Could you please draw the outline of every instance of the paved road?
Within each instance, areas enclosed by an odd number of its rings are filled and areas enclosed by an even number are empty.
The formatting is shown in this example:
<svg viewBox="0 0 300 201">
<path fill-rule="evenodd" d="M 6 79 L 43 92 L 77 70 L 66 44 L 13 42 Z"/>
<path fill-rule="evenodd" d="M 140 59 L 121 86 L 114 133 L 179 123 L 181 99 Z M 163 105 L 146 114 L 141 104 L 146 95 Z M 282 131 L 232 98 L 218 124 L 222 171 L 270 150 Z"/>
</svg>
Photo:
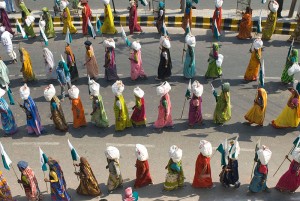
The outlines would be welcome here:
<svg viewBox="0 0 300 201">
<path fill-rule="evenodd" d="M 67 144 L 67 138 L 71 141 L 81 156 L 87 157 L 93 169 L 105 198 L 109 200 L 121 200 L 122 189 L 116 191 L 111 195 L 107 195 L 106 184 L 108 173 L 105 168 L 106 160 L 103 152 L 107 145 L 114 145 L 119 148 L 122 156 L 121 161 L 121 169 L 126 180 L 124 187 L 132 186 L 135 178 L 135 165 L 134 144 L 138 143 L 147 144 L 150 157 L 149 161 L 152 175 L 155 185 L 138 190 L 142 200 L 187 200 L 191 201 L 258 200 L 300 200 L 299 192 L 292 195 L 278 193 L 273 187 L 289 165 L 286 161 L 275 177 L 272 176 L 291 146 L 292 141 L 299 135 L 298 129 L 273 129 L 270 125 L 271 120 L 279 114 L 285 105 L 289 97 L 289 93 L 279 81 L 289 45 L 286 41 L 288 36 L 275 35 L 271 41 L 265 43 L 266 48 L 262 54 L 265 60 L 266 78 L 266 89 L 269 94 L 268 105 L 264 127 L 249 126 L 244 123 L 243 116 L 252 105 L 256 90 L 257 82 L 244 83 L 242 79 L 250 57 L 248 51 L 252 41 L 238 41 L 235 37 L 236 33 L 226 32 L 221 42 L 222 46 L 221 53 L 225 56 L 223 68 L 224 77 L 223 82 L 229 81 L 231 85 L 232 119 L 223 126 L 217 126 L 211 121 L 215 105 L 215 101 L 208 83 L 203 77 L 207 67 L 207 60 L 212 38 L 210 30 L 194 29 L 193 32 L 197 38 L 196 54 L 197 72 L 196 78 L 204 85 L 203 104 L 204 126 L 193 129 L 188 129 L 187 122 L 187 107 L 181 120 L 180 116 L 188 80 L 182 78 L 182 66 L 181 59 L 183 43 L 182 29 L 169 28 L 172 41 L 171 53 L 173 65 L 173 75 L 170 81 L 172 88 L 170 94 L 173 106 L 174 129 L 158 133 L 153 132 L 150 126 L 157 117 L 157 108 L 159 99 L 156 95 L 155 88 L 160 83 L 154 80 L 159 60 L 158 45 L 159 38 L 154 28 L 144 28 L 145 34 L 132 36 L 132 38 L 141 40 L 143 55 L 143 64 L 149 79 L 145 81 L 130 82 L 128 57 L 129 53 L 119 36 L 115 37 L 116 41 L 117 68 L 121 78 L 125 85 L 124 97 L 130 109 L 134 104 L 134 97 L 132 91 L 135 86 L 140 86 L 145 92 L 148 127 L 139 129 L 128 129 L 123 132 L 114 133 L 113 96 L 111 89 L 112 82 L 103 81 L 103 74 L 98 81 L 101 85 L 101 92 L 110 123 L 110 127 L 106 129 L 99 129 L 90 124 L 86 128 L 78 129 L 72 129 L 66 134 L 55 131 L 50 117 L 49 103 L 43 98 L 43 90 L 46 84 L 44 77 L 44 67 L 41 52 L 42 46 L 40 41 L 28 41 L 22 42 L 21 46 L 26 48 L 31 55 L 35 72 L 40 80 L 34 84 L 29 84 L 32 96 L 38 105 L 42 118 L 42 122 L 49 133 L 39 137 L 28 136 L 25 129 L 25 114 L 16 106 L 12 107 L 20 131 L 15 135 L 1 140 L 12 160 L 15 168 L 18 160 L 26 160 L 36 173 L 41 190 L 46 190 L 39 162 L 38 146 L 42 147 L 46 154 L 59 160 L 64 171 L 68 189 L 74 200 L 100 200 L 96 198 L 77 196 L 75 190 L 79 183 L 73 172 L 74 170 Z M 204 139 L 211 141 L 216 148 L 221 140 L 239 135 L 241 150 L 239 164 L 241 187 L 237 189 L 224 189 L 218 181 L 218 175 L 220 171 L 220 157 L 218 153 L 213 157 L 211 162 L 213 178 L 216 188 L 212 190 L 197 190 L 190 187 L 193 178 L 195 161 L 199 152 L 198 147 L 199 140 Z M 273 152 L 272 158 L 269 164 L 270 172 L 268 183 L 273 192 L 269 194 L 256 194 L 250 196 L 246 194 L 253 160 L 255 142 L 261 137 L 262 143 L 270 147 Z M 168 193 L 161 193 L 166 172 L 164 168 L 168 161 L 168 149 L 173 143 L 183 148 L 183 164 L 186 180 L 186 188 Z M 85 39 L 74 36 L 73 49 L 77 59 L 80 77 L 79 82 L 73 83 L 79 87 L 87 119 L 90 123 L 91 101 L 88 95 L 85 74 L 83 67 L 85 50 L 83 44 Z M 18 91 L 21 84 L 20 63 L 13 65 L 9 65 L 12 87 L 16 99 L 20 101 Z M 4 170 L 4 174 L 7 178 L 16 200 L 25 201 L 24 193 L 16 182 L 13 172 Z M 63 52 L 64 42 L 64 37 L 59 33 L 57 38 L 49 41 L 49 49 L 53 51 L 57 62 Z M 93 42 L 96 56 L 100 66 L 104 64 L 104 47 L 100 44 L 102 39 L 98 37 Z M 71 107 L 69 101 L 65 101 L 62 106 L 68 121 L 72 127 Z M 217 80 L 213 82 L 216 88 L 220 87 L 221 81 Z M 45 200 L 50 200 L 49 194 L 45 193 Z M 105 70 L 100 67 L 100 74 Z M 54 83 L 58 92 L 58 84 Z M 1 45 L 0 52 L 4 52 Z M 18 37 L 15 41 L 17 47 Z M 6 54 L 3 59 L 8 59 Z"/>
</svg>

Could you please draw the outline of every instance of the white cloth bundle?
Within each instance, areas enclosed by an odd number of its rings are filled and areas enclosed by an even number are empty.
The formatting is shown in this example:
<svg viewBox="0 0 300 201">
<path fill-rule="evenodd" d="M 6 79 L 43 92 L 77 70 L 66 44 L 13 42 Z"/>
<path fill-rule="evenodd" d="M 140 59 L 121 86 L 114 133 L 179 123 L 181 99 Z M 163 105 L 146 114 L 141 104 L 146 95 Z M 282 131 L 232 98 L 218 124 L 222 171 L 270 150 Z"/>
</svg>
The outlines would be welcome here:
<svg viewBox="0 0 300 201">
<path fill-rule="evenodd" d="M 291 76 L 295 74 L 296 73 L 300 72 L 300 67 L 298 63 L 296 61 L 288 70 L 288 75 Z"/>
<path fill-rule="evenodd" d="M 168 36 L 161 36 L 160 41 L 160 45 L 168 49 L 172 48 L 171 47 L 170 41 Z"/>
<path fill-rule="evenodd" d="M 2 26 L 0 28 L 0 33 L 1 33 L 5 32 L 5 28 L 6 27 Z"/>
<path fill-rule="evenodd" d="M 293 159 L 299 163 L 300 163 L 300 148 L 295 148 L 292 153 L 292 155 Z"/>
<path fill-rule="evenodd" d="M 238 157 L 240 153 L 240 149 L 239 142 L 238 143 L 237 138 L 234 142 L 233 146 L 232 144 L 233 147 L 232 148 L 230 147 L 232 146 L 228 146 L 229 158 L 234 159 L 238 159 Z M 231 150 L 229 149 L 231 148 Z M 230 150 L 230 153 L 229 151 Z"/>
<path fill-rule="evenodd" d="M 136 88 L 135 87 L 133 91 L 134 95 L 135 95 L 140 98 L 143 98 L 144 96 L 144 92 L 141 88 L 137 87 Z"/>
<path fill-rule="evenodd" d="M 89 83 L 89 89 L 92 96 L 99 96 L 100 94 L 100 84 L 99 84 L 93 80 L 90 80 Z"/>
<path fill-rule="evenodd" d="M 144 145 L 140 144 L 136 144 L 135 151 L 136 156 L 139 161 L 144 161 L 148 160 L 149 157 L 147 149 Z"/>
<path fill-rule="evenodd" d="M 253 46 L 257 51 L 258 49 L 263 47 L 263 40 L 262 42 L 261 38 L 258 38 L 254 40 Z"/>
<path fill-rule="evenodd" d="M 269 5 L 271 11 L 273 12 L 277 12 L 277 11 L 279 7 L 279 3 L 278 5 L 277 1 L 271 1 L 270 3 L 270 7 Z"/>
<path fill-rule="evenodd" d="M 25 19 L 25 22 L 28 27 L 34 22 L 35 19 L 36 18 L 31 15 L 30 15 L 26 17 L 28 18 Z"/>
<path fill-rule="evenodd" d="M 178 162 L 182 159 L 182 150 L 175 145 L 172 145 L 170 148 L 169 152 L 169 156 L 173 161 L 173 162 L 177 163 Z"/>
<path fill-rule="evenodd" d="M 260 161 L 262 165 L 267 165 L 269 162 L 271 158 L 272 154 L 271 150 L 270 149 L 263 145 L 262 148 L 260 148 L 257 152 L 258 158 Z"/>
<path fill-rule="evenodd" d="M 79 96 L 79 90 L 75 85 L 71 85 L 73 86 L 68 90 L 68 93 L 71 99 L 77 99 Z"/>
<path fill-rule="evenodd" d="M 124 92 L 125 87 L 121 80 L 119 80 L 115 82 L 112 86 L 112 92 L 115 93 L 113 94 L 117 96 L 122 95 L 123 90 Z"/>
<path fill-rule="evenodd" d="M 135 41 L 133 43 L 132 41 L 131 48 L 137 51 L 141 49 L 141 46 L 139 42 Z"/>
<path fill-rule="evenodd" d="M 166 81 L 165 82 L 161 84 L 161 85 L 156 88 L 157 95 L 161 97 L 168 93 L 171 89 L 171 88 L 170 84 Z"/>
<path fill-rule="evenodd" d="M 118 149 L 117 148 L 112 146 L 108 146 L 105 151 L 105 154 L 108 159 L 113 159 L 111 160 L 119 159 L 120 157 L 120 153 Z"/>
<path fill-rule="evenodd" d="M 192 85 L 192 91 L 195 95 L 195 96 L 199 97 L 202 96 L 203 92 L 203 85 L 199 82 L 196 80 L 195 80 Z"/>
<path fill-rule="evenodd" d="M 106 47 L 110 47 L 115 48 L 115 41 L 111 38 L 104 40 L 103 44 L 105 48 Z"/>
<path fill-rule="evenodd" d="M 4 1 L 0 2 L 0 8 L 6 9 L 6 3 L 7 2 Z"/>
<path fill-rule="evenodd" d="M 1 88 L 0 89 L 0 98 L 7 92 Z"/>
<path fill-rule="evenodd" d="M 102 0 L 102 2 L 106 5 L 108 5 L 110 2 L 110 0 Z"/>
<path fill-rule="evenodd" d="M 22 100 L 27 100 L 30 94 L 30 89 L 27 85 L 26 83 L 21 87 L 20 88 L 20 96 Z"/>
<path fill-rule="evenodd" d="M 199 146 L 200 152 L 203 156 L 208 157 L 210 157 L 212 154 L 212 147 L 211 143 L 205 140 L 200 140 Z"/>
<path fill-rule="evenodd" d="M 56 92 L 55 87 L 51 84 L 49 85 L 47 85 L 49 86 L 45 88 L 44 92 L 44 96 L 47 101 L 52 101 L 50 100 L 54 97 L 52 96 L 55 96 Z"/>
<path fill-rule="evenodd" d="M 218 59 L 216 61 L 216 65 L 219 67 L 221 67 L 223 62 L 224 56 L 222 54 L 218 54 Z"/>
<path fill-rule="evenodd" d="M 54 58 L 52 52 L 47 48 L 43 48 L 43 53 L 44 57 L 47 62 L 47 63 L 52 70 L 55 66 Z"/>
<path fill-rule="evenodd" d="M 185 42 L 190 46 L 193 47 L 195 47 L 196 43 L 196 39 L 195 36 L 191 35 L 192 34 L 187 34 L 185 38 Z"/>
<path fill-rule="evenodd" d="M 70 2 L 62 0 L 60 6 L 61 10 L 64 10 L 67 6 L 69 3 Z"/>
<path fill-rule="evenodd" d="M 215 6 L 218 8 L 222 7 L 223 3 L 223 0 L 215 0 Z"/>
</svg>

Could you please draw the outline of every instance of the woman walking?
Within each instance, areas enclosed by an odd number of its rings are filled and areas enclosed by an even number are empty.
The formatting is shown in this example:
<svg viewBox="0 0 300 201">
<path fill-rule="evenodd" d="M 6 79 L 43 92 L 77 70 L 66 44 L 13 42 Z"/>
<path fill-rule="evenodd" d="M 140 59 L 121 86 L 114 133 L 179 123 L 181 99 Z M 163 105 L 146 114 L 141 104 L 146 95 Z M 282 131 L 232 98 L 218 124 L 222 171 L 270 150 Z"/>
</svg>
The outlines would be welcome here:
<svg viewBox="0 0 300 201">
<path fill-rule="evenodd" d="M 249 81 L 256 81 L 258 76 L 259 70 L 261 66 L 261 62 L 262 52 L 263 40 L 262 42 L 261 38 L 258 38 L 253 42 L 254 50 L 251 49 L 251 58 L 250 60 L 244 76 L 244 80 Z"/>
<path fill-rule="evenodd" d="M 68 43 L 65 48 L 66 60 L 67 65 L 69 69 L 71 78 L 71 82 L 77 81 L 79 77 L 78 70 L 77 68 L 75 55 L 74 55 L 70 45 Z"/>
<path fill-rule="evenodd" d="M 134 34 L 132 33 L 137 32 L 139 33 L 143 31 L 142 30 L 140 26 L 137 21 L 138 18 L 137 13 L 138 13 L 137 10 L 136 1 L 134 0 L 132 0 L 128 3 L 130 3 L 129 18 L 129 26 L 130 34 Z"/>
<path fill-rule="evenodd" d="M 26 48 L 23 48 L 19 49 L 20 56 L 20 60 L 22 64 L 22 68 L 21 68 L 20 72 L 22 72 L 23 76 L 23 81 L 25 82 L 29 82 L 36 81 L 35 75 L 33 71 L 31 59 L 29 53 L 24 49 Z"/>
<path fill-rule="evenodd" d="M 107 81 L 112 81 L 119 80 L 119 78 L 117 74 L 116 62 L 115 57 L 115 41 L 111 38 L 104 40 L 103 44 L 105 48 L 105 63 L 103 67 L 105 68 L 105 76 L 104 76 Z"/>
<path fill-rule="evenodd" d="M 195 80 L 192 85 L 192 91 L 193 93 L 190 101 L 189 114 L 188 122 L 190 127 L 192 127 L 196 124 L 200 124 L 201 125 L 203 121 L 202 112 L 202 101 L 203 85 L 201 84 L 196 80 Z"/>
<path fill-rule="evenodd" d="M 87 70 L 87 74 L 90 78 L 91 79 L 95 79 L 97 78 L 99 73 L 98 68 L 97 60 L 96 59 L 92 45 L 93 44 L 89 41 L 87 41 L 84 43 L 86 48 L 86 52 L 85 56 L 86 62 L 84 64 Z"/>
<path fill-rule="evenodd" d="M 1 121 L 3 129 L 5 133 L 4 135 L 6 136 L 10 136 L 16 133 L 18 129 L 17 128 L 17 124 L 15 123 L 15 119 L 13 114 L 7 103 L 3 97 L 4 93 L 5 95 L 5 90 L 4 90 L 0 88 L 0 109 Z"/>
<path fill-rule="evenodd" d="M 239 33 L 236 37 L 239 39 L 251 39 L 252 37 L 251 33 L 252 33 L 253 22 L 252 21 L 252 9 L 250 7 L 246 7 L 246 12 L 243 14 L 242 19 L 239 25 Z"/>
<path fill-rule="evenodd" d="M 196 41 L 195 36 L 193 36 L 190 32 L 186 35 L 185 40 L 185 41 L 187 45 L 187 50 L 183 50 L 186 51 L 186 55 L 183 72 L 185 78 L 190 79 L 194 77 L 196 73 L 195 54 L 195 49 Z"/>
<path fill-rule="evenodd" d="M 51 51 L 47 48 L 43 48 L 43 56 L 45 64 L 46 77 L 49 81 L 52 80 L 56 79 L 57 77 L 55 66 L 55 63 L 53 55 Z"/>
<path fill-rule="evenodd" d="M 268 5 L 268 10 L 269 8 L 270 12 L 267 18 L 267 20 L 265 24 L 265 26 L 262 31 L 262 39 L 265 40 L 270 40 L 275 30 L 277 21 L 277 11 L 279 7 L 278 3 L 274 0 L 271 0 Z"/>
</svg>

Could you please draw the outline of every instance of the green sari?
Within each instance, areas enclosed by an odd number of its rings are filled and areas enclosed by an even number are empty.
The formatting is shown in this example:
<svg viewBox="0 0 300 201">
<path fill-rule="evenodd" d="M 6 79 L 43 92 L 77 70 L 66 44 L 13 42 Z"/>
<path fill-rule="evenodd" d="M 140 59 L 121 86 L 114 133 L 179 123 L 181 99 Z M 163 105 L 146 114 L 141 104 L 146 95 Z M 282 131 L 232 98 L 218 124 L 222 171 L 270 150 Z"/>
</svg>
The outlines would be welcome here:
<svg viewBox="0 0 300 201">
<path fill-rule="evenodd" d="M 217 102 L 213 117 L 214 123 L 222 124 L 231 119 L 231 111 L 230 96 L 230 92 L 226 92 L 222 91 L 220 95 L 217 95 L 217 92 L 214 91 L 214 95 L 216 99 Z"/>
<path fill-rule="evenodd" d="M 95 112 L 92 114 L 91 121 L 93 123 L 98 127 L 108 127 L 109 125 L 108 119 L 105 111 L 103 102 L 102 97 L 100 94 L 99 96 L 95 97 L 93 97 L 93 108 Z"/>
<path fill-rule="evenodd" d="M 115 130 L 117 131 L 121 131 L 125 129 L 126 128 L 132 127 L 132 124 L 129 116 L 128 111 L 123 95 L 120 95 L 115 97 L 114 107 L 115 119 Z M 121 106 L 121 110 L 117 105 L 117 101 L 119 101 Z"/>
<path fill-rule="evenodd" d="M 32 24 L 29 26 L 26 25 L 25 21 L 26 17 L 27 17 L 31 14 L 27 8 L 24 2 L 23 2 L 19 4 L 19 6 L 22 12 L 23 11 L 25 15 L 25 19 L 24 17 L 22 17 L 23 19 L 24 25 L 25 23 L 24 29 L 25 27 L 25 33 L 30 36 L 33 37 L 35 37 L 36 36 L 33 29 L 33 24 Z"/>
<path fill-rule="evenodd" d="M 262 39 L 265 40 L 270 40 L 272 35 L 274 32 L 276 27 L 277 17 L 277 12 L 270 12 L 267 18 L 267 19 L 264 29 L 263 27 Z"/>
<path fill-rule="evenodd" d="M 55 37 L 56 36 L 55 33 L 54 27 L 51 14 L 50 15 L 49 11 L 47 7 L 45 7 L 41 10 L 43 11 L 42 19 L 45 20 L 46 24 L 45 29 L 45 33 L 48 39 L 51 38 Z"/>
<path fill-rule="evenodd" d="M 178 163 L 174 163 L 172 159 L 170 159 L 167 166 L 166 165 L 166 169 L 168 169 L 168 174 L 167 172 L 166 179 L 164 185 L 164 190 L 169 191 L 177 189 L 179 187 L 183 187 L 184 183 L 184 179 L 185 179 L 183 170 L 182 166 L 182 162 L 181 159 Z"/>
<path fill-rule="evenodd" d="M 220 77 L 222 74 L 222 68 L 217 66 L 217 64 L 216 62 L 218 58 L 219 45 L 216 43 L 214 43 L 212 48 L 213 48 L 209 54 L 209 58 L 208 60 L 209 64 L 207 70 L 205 74 L 205 78 L 208 79 L 212 78 L 213 79 Z"/>
<path fill-rule="evenodd" d="M 287 59 L 286 64 L 281 77 L 281 82 L 287 84 L 291 82 L 293 82 L 294 78 L 294 75 L 289 76 L 288 73 L 289 68 L 295 63 L 298 63 L 298 50 L 293 49 L 291 53 Z"/>
</svg>

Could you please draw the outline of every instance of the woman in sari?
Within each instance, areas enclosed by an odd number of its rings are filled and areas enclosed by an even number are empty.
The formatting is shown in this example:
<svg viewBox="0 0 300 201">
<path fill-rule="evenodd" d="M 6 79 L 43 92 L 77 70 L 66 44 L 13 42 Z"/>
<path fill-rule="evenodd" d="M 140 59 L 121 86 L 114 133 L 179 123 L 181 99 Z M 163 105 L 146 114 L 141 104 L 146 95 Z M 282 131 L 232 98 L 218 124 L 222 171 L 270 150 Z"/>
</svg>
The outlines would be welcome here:
<svg viewBox="0 0 300 201">
<path fill-rule="evenodd" d="M 137 87 L 133 90 L 135 97 L 135 105 L 133 108 L 134 110 L 131 116 L 131 120 L 133 127 L 146 127 L 146 115 L 145 104 L 144 95 L 144 91 L 138 87 Z"/>
<path fill-rule="evenodd" d="M 13 36 L 15 33 L 12 29 L 12 27 L 7 14 L 5 8 L 6 10 L 6 4 L 3 0 L 1 3 L 0 1 L 0 25 L 1 23 L 3 27 L 4 26 L 6 31 L 10 32 Z"/>
<path fill-rule="evenodd" d="M 37 180 L 35 174 L 31 168 L 29 167 L 27 162 L 23 161 L 19 161 L 17 165 L 19 170 L 21 173 L 21 179 L 18 180 L 18 183 L 22 184 L 24 189 L 25 193 L 26 196 L 29 201 L 37 201 L 41 200 L 41 196 L 40 191 Z"/>
<path fill-rule="evenodd" d="M 72 35 L 73 34 L 77 33 L 77 30 L 73 24 L 71 20 L 71 16 L 69 8 L 66 6 L 70 3 L 67 1 L 61 1 L 61 5 L 60 5 L 62 10 L 63 10 L 61 17 L 62 20 L 64 25 L 63 28 L 63 34 L 66 34 L 67 33 L 67 29 L 69 29 L 69 31 Z"/>
<path fill-rule="evenodd" d="M 3 61 L 1 57 L 0 58 L 0 87 L 5 90 L 7 91 L 8 96 L 10 103 L 10 105 L 15 105 L 15 103 L 12 92 L 9 86 L 10 85 L 9 72 L 9 71 L 7 67 Z"/>
<path fill-rule="evenodd" d="M 19 50 L 20 56 L 20 60 L 22 63 L 22 67 L 20 71 L 23 75 L 23 78 L 24 82 L 29 82 L 34 81 L 36 80 L 35 75 L 33 71 L 31 59 L 29 53 L 24 49 L 26 48 L 22 48 L 20 49 Z"/>
<path fill-rule="evenodd" d="M 4 93 L 5 95 L 5 90 L 4 90 L 0 88 L 0 109 L 1 121 L 3 129 L 5 133 L 5 136 L 9 136 L 14 134 L 16 133 L 18 129 L 17 128 L 17 124 L 15 123 L 15 119 L 13 114 L 7 103 L 3 97 Z"/>
<path fill-rule="evenodd" d="M 254 104 L 250 110 L 248 111 L 244 117 L 250 124 L 254 124 L 253 123 L 260 125 L 258 126 L 263 126 L 267 104 L 267 93 L 265 89 L 263 88 L 258 88 L 255 100 L 254 99 Z"/>
<path fill-rule="evenodd" d="M 57 161 L 49 157 L 48 163 L 49 167 L 49 179 L 45 178 L 44 181 L 46 182 L 50 182 L 51 196 L 51 200 L 54 201 L 70 201 L 71 199 L 68 193 L 67 192 L 67 188 L 63 172 L 60 166 Z"/>
<path fill-rule="evenodd" d="M 130 118 L 128 113 L 128 109 L 124 98 L 122 94 L 122 93 L 124 90 L 124 85 L 121 80 L 117 81 L 112 85 L 112 91 L 115 96 L 114 107 L 113 106 L 115 117 L 115 130 L 118 131 L 123 131 L 124 129 L 132 127 L 132 122 L 131 124 Z"/>
<path fill-rule="evenodd" d="M 289 41 L 293 41 L 294 38 L 294 41 L 299 43 L 300 41 L 300 16 L 298 13 L 297 16 L 297 24 L 294 30 L 289 39 Z M 299 10 L 300 8 L 300 7 L 298 8 Z"/>
<path fill-rule="evenodd" d="M 207 70 L 205 74 L 205 78 L 208 79 L 214 79 L 218 78 L 222 76 L 222 67 L 217 65 L 217 60 L 219 59 L 219 55 L 221 55 L 217 52 L 219 52 L 219 45 L 217 43 L 213 43 L 212 49 L 210 53 L 209 54 L 208 64 L 209 63 Z"/>
<path fill-rule="evenodd" d="M 268 10 L 269 8 L 270 12 L 267 18 L 267 20 L 263 29 L 262 34 L 262 39 L 265 40 L 270 40 L 275 30 L 277 21 L 277 11 L 279 6 L 277 2 L 275 0 L 271 0 L 268 5 Z"/>
<path fill-rule="evenodd" d="M 259 70 L 261 65 L 262 49 L 261 49 L 263 45 L 263 41 L 259 38 L 257 38 L 253 43 L 254 48 L 254 52 L 251 48 L 251 58 L 250 60 L 244 76 L 244 80 L 249 81 L 256 81 L 258 76 Z"/>
<path fill-rule="evenodd" d="M 210 159 L 210 158 L 212 154 L 212 147 L 211 143 L 205 140 L 201 140 L 199 146 L 200 150 L 200 154 L 198 156 L 195 166 L 195 172 L 193 181 L 192 186 L 195 188 L 213 188 L 214 186 L 212 182 L 211 172 Z"/>
<path fill-rule="evenodd" d="M 143 79 L 147 78 L 147 77 L 144 71 L 142 64 L 141 47 L 140 43 L 136 41 L 133 41 L 130 47 L 131 48 L 133 49 L 133 52 L 131 52 L 129 60 L 130 60 L 131 66 L 131 80 L 136 80 L 139 78 Z"/>
<path fill-rule="evenodd" d="M 54 121 L 53 122 L 55 126 L 56 129 L 61 131 L 66 132 L 68 129 L 68 125 L 65 119 L 65 117 L 59 100 L 57 96 L 55 95 L 56 91 L 53 85 L 51 83 L 49 86 L 45 88 L 44 92 L 44 96 L 46 100 L 50 102 L 51 117 L 49 118 Z"/>
<path fill-rule="evenodd" d="M 80 97 L 79 96 L 79 90 L 75 85 L 71 85 L 73 86 L 68 90 L 69 97 L 72 103 L 72 109 L 71 107 L 73 114 L 73 127 L 75 128 L 84 127 L 87 125 L 84 110 L 83 105 Z"/>
<path fill-rule="evenodd" d="M 202 113 L 202 96 L 201 98 L 203 91 L 203 85 L 201 84 L 196 80 L 195 80 L 192 85 L 192 90 L 193 94 L 191 99 L 190 101 L 189 114 L 188 123 L 189 121 L 189 126 L 192 127 L 196 124 L 202 124 L 203 120 Z"/>
<path fill-rule="evenodd" d="M 96 79 L 98 76 L 99 71 L 98 70 L 98 66 L 96 58 L 93 50 L 92 43 L 89 41 L 87 41 L 84 43 L 86 48 L 86 52 L 85 57 L 86 61 L 84 65 L 86 67 L 87 71 L 87 75 L 92 79 Z"/>
<path fill-rule="evenodd" d="M 76 174 L 80 179 L 80 183 L 76 191 L 77 193 L 81 195 L 98 196 L 102 194 L 99 188 L 98 183 L 89 163 L 88 162 L 85 157 L 80 157 L 80 163 L 78 164 L 74 164 L 74 166 L 80 167 L 79 172 L 75 172 L 75 176 Z"/>
<path fill-rule="evenodd" d="M 252 9 L 249 7 L 247 7 L 246 10 L 247 11 L 243 14 L 242 19 L 239 25 L 239 33 L 236 37 L 239 39 L 251 39 L 252 37 L 251 33 L 252 31 L 253 24 L 252 19 Z"/>
<path fill-rule="evenodd" d="M 24 0 L 19 0 L 19 7 L 22 12 L 21 11 L 22 16 L 22 20 L 25 26 L 23 27 L 25 27 L 25 31 L 27 35 L 32 37 L 36 37 L 35 32 L 34 34 L 33 26 L 34 18 L 31 14 L 31 11 L 29 11 L 24 2 Z"/>
<path fill-rule="evenodd" d="M 47 7 L 43 7 L 42 10 L 43 14 L 42 15 L 42 20 L 46 21 L 45 22 L 45 34 L 49 40 L 49 38 L 54 38 L 56 36 L 55 33 L 54 27 L 51 14 L 50 13 Z"/>
<path fill-rule="evenodd" d="M 108 119 L 105 111 L 103 102 L 102 97 L 100 94 L 100 85 L 96 82 L 94 80 L 90 80 L 89 85 L 90 94 L 92 97 L 93 102 L 92 105 L 93 110 L 91 114 L 91 122 L 97 126 L 97 127 L 104 128 L 108 127 L 109 125 Z"/>
<path fill-rule="evenodd" d="M 137 15 L 138 11 L 137 13 L 137 8 L 135 0 L 131 0 L 130 3 L 131 6 L 129 12 L 129 26 L 130 34 L 133 34 L 135 32 L 142 32 L 142 30 L 140 26 L 137 21 L 138 17 Z"/>
<path fill-rule="evenodd" d="M 104 42 L 105 52 L 105 62 L 104 66 L 105 70 L 105 78 L 107 81 L 111 81 L 118 80 L 119 78 L 117 74 L 117 71 L 115 57 L 115 42 L 111 37 L 110 39 L 106 39 Z"/>
<path fill-rule="evenodd" d="M 46 78 L 49 80 L 53 80 L 57 78 L 57 76 L 55 66 L 54 58 L 52 53 L 48 48 L 44 48 L 43 51 L 43 56 L 45 64 Z"/>
<path fill-rule="evenodd" d="M 106 148 L 105 154 L 107 158 L 107 161 L 108 165 L 106 166 L 106 170 L 107 168 L 109 172 L 108 183 L 107 181 L 107 186 L 109 193 L 110 193 L 114 192 L 112 191 L 120 187 L 122 187 L 123 183 L 123 181 L 120 169 L 120 164 L 119 160 L 120 156 L 119 150 L 115 147 L 110 146 Z"/>
<path fill-rule="evenodd" d="M 156 24 L 157 30 L 160 35 L 163 35 L 164 34 L 162 30 L 163 30 L 163 26 L 165 21 L 165 5 L 161 0 L 159 3 L 158 14 L 158 16 L 156 20 Z"/>
<path fill-rule="evenodd" d="M 290 55 L 288 55 L 288 57 L 286 61 L 285 67 L 282 73 L 281 78 L 281 82 L 285 84 L 288 84 L 294 81 L 294 74 L 290 75 L 289 76 L 288 71 L 295 63 L 298 64 L 298 50 L 294 49 L 292 49 Z"/>
<path fill-rule="evenodd" d="M 88 0 L 81 0 L 81 5 L 83 6 L 82 11 L 82 29 L 83 35 L 88 35 L 88 20 L 91 20 L 92 14 L 92 12 L 88 3 Z"/>
<path fill-rule="evenodd" d="M 292 161 L 288 158 L 288 154 L 286 157 L 289 161 L 290 163 L 289 169 L 282 175 L 275 188 L 281 192 L 287 192 L 292 193 L 296 192 L 296 191 L 300 185 L 300 148 L 295 148 L 292 153 L 293 160 Z"/>
<path fill-rule="evenodd" d="M 24 101 L 22 106 L 20 103 L 20 107 L 22 108 L 26 115 L 27 125 L 27 130 L 28 134 L 32 135 L 34 134 L 39 136 L 40 135 L 44 132 L 44 129 L 41 123 L 41 120 L 38 109 L 34 101 L 30 96 L 30 90 L 26 83 L 21 87 L 20 88 L 20 93 L 21 99 Z"/>
<path fill-rule="evenodd" d="M 298 91 L 294 88 L 288 88 L 288 89 L 291 93 L 291 95 L 287 103 L 287 104 L 280 114 L 276 119 L 272 121 L 272 126 L 276 128 L 288 128 L 290 127 L 297 128 L 299 124 L 300 120 L 300 112 L 299 99 L 299 95 Z"/>
<path fill-rule="evenodd" d="M 172 63 L 171 59 L 170 50 L 171 46 L 169 37 L 167 36 L 162 36 L 160 40 L 161 49 L 160 58 L 158 69 L 157 77 L 154 79 L 158 80 L 162 80 L 169 79 L 172 74 L 171 69 L 172 71 Z"/>
<path fill-rule="evenodd" d="M 221 33 L 222 17 L 222 8 L 223 0 L 215 0 L 215 9 L 212 20 L 212 32 L 215 38 L 219 40 L 220 35 Z"/>
<path fill-rule="evenodd" d="M 226 83 L 222 84 L 222 91 L 220 95 L 218 95 L 214 88 L 213 90 L 213 94 L 215 97 L 217 103 L 216 106 L 214 113 L 213 119 L 214 123 L 221 124 L 223 124 L 231 119 L 231 111 L 230 92 L 230 85 L 227 81 Z"/>
<path fill-rule="evenodd" d="M 184 14 L 182 24 L 181 26 L 183 29 L 185 31 L 189 23 L 190 30 L 192 27 L 192 2 L 188 0 L 189 1 L 186 1 L 185 11 Z"/>
<path fill-rule="evenodd" d="M 191 35 L 190 31 L 186 36 L 185 39 L 185 41 L 187 45 L 187 50 L 183 50 L 186 51 L 186 55 L 183 72 L 185 78 L 186 78 L 190 79 L 194 77 L 196 73 L 195 58 L 195 49 L 196 41 L 195 36 Z"/>
<path fill-rule="evenodd" d="M 109 0 L 102 0 L 104 4 L 105 8 L 104 9 L 104 20 L 103 24 L 101 28 L 101 32 L 104 34 L 114 34 L 118 33 L 115 27 L 114 22 L 114 16 L 113 16 L 111 8 L 109 2 L 111 1 Z"/>
<path fill-rule="evenodd" d="M 136 144 L 135 150 L 135 154 L 137 158 L 135 166 L 136 168 L 136 179 L 134 184 L 134 188 L 140 188 L 146 186 L 150 184 L 153 184 L 151 176 L 150 171 L 148 160 L 149 157 L 147 149 L 144 145 L 138 144 Z"/>
<path fill-rule="evenodd" d="M 72 82 L 76 81 L 79 77 L 78 71 L 76 63 L 75 55 L 74 55 L 72 50 L 69 44 L 67 44 L 65 48 L 66 59 L 67 65 L 69 69 L 71 77 L 71 82 Z"/>
<path fill-rule="evenodd" d="M 164 168 L 168 170 L 168 173 L 167 173 L 164 185 L 164 190 L 167 191 L 171 191 L 184 186 L 184 178 L 185 180 L 182 164 L 182 150 L 175 145 L 171 145 L 169 153 L 170 159 L 166 167 Z"/>
<path fill-rule="evenodd" d="M 0 199 L 4 201 L 15 201 L 12 196 L 11 191 L 6 179 L 4 177 L 2 171 L 0 171 Z"/>
</svg>

